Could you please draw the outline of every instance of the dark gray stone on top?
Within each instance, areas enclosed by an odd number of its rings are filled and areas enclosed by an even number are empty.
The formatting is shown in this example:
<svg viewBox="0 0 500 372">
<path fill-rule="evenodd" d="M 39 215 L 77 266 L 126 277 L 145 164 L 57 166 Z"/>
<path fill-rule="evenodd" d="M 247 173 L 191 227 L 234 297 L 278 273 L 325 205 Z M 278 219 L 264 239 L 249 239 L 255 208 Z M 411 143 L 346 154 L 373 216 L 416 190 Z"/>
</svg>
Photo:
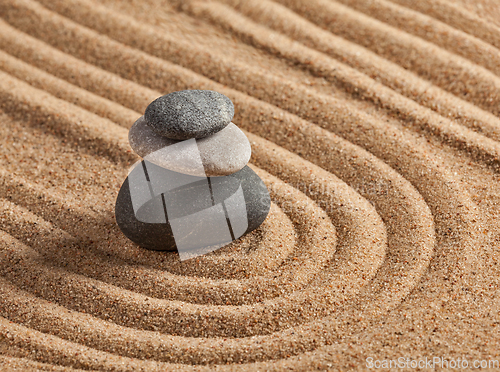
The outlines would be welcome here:
<svg viewBox="0 0 500 372">
<path fill-rule="evenodd" d="M 162 136 L 172 139 L 181 140 L 185 140 L 193 138 L 202 138 L 213 134 L 225 128 L 231 121 L 234 115 L 234 106 L 231 100 L 223 94 L 209 90 L 185 90 L 172 93 L 159 97 L 148 106 L 144 116 L 147 123 L 157 133 Z"/>
</svg>

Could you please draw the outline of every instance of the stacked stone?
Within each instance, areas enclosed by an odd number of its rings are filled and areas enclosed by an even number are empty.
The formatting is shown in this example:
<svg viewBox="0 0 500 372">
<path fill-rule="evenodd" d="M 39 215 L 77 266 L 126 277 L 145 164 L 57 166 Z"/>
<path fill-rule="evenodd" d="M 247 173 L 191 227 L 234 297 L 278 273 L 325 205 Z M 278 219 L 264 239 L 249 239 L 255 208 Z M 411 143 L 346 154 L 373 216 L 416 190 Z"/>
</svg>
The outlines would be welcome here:
<svg viewBox="0 0 500 372">
<path fill-rule="evenodd" d="M 115 209 L 117 224 L 127 237 L 144 248 L 156 250 L 178 250 L 181 259 L 203 254 L 223 246 L 258 227 L 265 220 L 270 208 L 270 198 L 264 183 L 247 165 L 251 155 L 251 146 L 245 134 L 231 121 L 234 115 L 234 106 L 229 98 L 217 92 L 208 90 L 187 90 L 172 93 L 158 98 L 147 107 L 145 115 L 139 118 L 129 131 L 129 141 L 132 149 L 145 160 L 135 166 L 120 189 Z"/>
</svg>

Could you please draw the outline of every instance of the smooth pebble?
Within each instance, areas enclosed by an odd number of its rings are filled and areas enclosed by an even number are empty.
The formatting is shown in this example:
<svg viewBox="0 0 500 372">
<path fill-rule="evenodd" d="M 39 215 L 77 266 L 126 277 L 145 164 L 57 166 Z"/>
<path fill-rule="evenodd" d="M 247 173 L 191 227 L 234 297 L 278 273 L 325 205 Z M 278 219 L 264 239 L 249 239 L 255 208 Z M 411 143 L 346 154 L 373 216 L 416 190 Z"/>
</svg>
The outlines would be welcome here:
<svg viewBox="0 0 500 372">
<path fill-rule="evenodd" d="M 143 116 L 134 123 L 129 132 L 129 142 L 133 150 L 140 156 L 158 165 L 177 172 L 197 176 L 224 176 L 237 172 L 247 164 L 251 156 L 251 146 L 246 136 L 233 122 L 220 131 L 210 136 L 194 140 L 178 141 L 159 136 L 145 121 Z M 196 141 L 198 151 L 194 151 L 189 141 Z M 199 156 L 203 165 L 203 170 L 199 165 Z M 171 149 L 167 148 L 174 145 Z"/>
<path fill-rule="evenodd" d="M 209 178 L 189 176 L 165 169 L 143 160 L 136 165 L 120 188 L 115 207 L 116 220 L 122 232 L 131 240 L 143 248 L 166 251 L 179 250 L 178 245 L 183 246 L 183 252 L 179 252 L 181 259 L 186 250 L 199 251 L 215 245 L 216 249 L 259 227 L 268 215 L 271 201 L 267 188 L 259 176 L 247 166 L 230 176 Z M 147 170 L 147 179 L 144 171 Z M 230 222 L 231 228 L 227 229 Z"/>
<path fill-rule="evenodd" d="M 150 125 L 157 134 L 171 139 L 182 140 L 194 138 L 202 138 L 213 134 L 225 128 L 231 121 L 234 115 L 234 106 L 231 100 L 223 94 L 209 90 L 185 90 L 168 94 L 160 97 L 155 100 L 146 108 L 145 115 L 146 122 Z"/>
</svg>

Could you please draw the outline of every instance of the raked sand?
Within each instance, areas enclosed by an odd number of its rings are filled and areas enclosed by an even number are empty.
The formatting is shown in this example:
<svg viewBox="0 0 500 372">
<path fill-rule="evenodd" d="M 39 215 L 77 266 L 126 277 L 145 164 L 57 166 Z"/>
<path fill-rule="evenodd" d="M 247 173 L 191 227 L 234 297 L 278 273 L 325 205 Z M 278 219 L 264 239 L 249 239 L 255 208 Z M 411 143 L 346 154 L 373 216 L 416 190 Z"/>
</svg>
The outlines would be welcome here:
<svg viewBox="0 0 500 372">
<path fill-rule="evenodd" d="M 114 0 L 1 0 L 0 9 L 0 370 L 204 371 L 366 370 L 367 361 L 433 359 L 500 360 L 500 26 L 497 0 L 222 0 L 218 1 Z M 114 220 L 114 201 L 131 165 L 138 161 L 127 141 L 128 129 L 155 97 L 181 89 L 213 89 L 226 95 L 235 103 L 235 123 L 246 132 L 252 145 L 251 166 L 266 183 L 273 201 L 269 216 L 260 228 L 219 251 L 180 263 L 177 254 L 143 250 L 123 236 Z"/>
</svg>

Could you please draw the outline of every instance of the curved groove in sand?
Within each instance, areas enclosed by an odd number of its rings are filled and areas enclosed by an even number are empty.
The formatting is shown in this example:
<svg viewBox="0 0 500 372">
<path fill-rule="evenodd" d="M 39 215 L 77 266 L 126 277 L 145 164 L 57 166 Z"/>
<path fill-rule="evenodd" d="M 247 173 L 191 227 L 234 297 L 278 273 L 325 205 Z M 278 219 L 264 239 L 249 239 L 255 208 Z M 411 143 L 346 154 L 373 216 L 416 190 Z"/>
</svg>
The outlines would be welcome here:
<svg viewBox="0 0 500 372">
<path fill-rule="evenodd" d="M 34 125 L 39 125 L 48 131 L 58 132 L 63 136 L 70 136 L 74 138 L 78 145 L 92 152 L 97 151 L 98 154 L 110 157 L 113 160 L 130 163 L 137 156 L 131 153 L 130 147 L 127 143 L 127 134 L 126 130 L 116 131 L 116 124 L 62 100 L 57 99 L 44 91 L 34 88 L 4 72 L 0 71 L 0 81 L 1 109 L 15 117 L 17 113 L 29 109 L 31 113 L 30 122 Z M 119 158 L 115 158 L 117 151 L 109 152 L 110 147 L 120 147 Z M 71 114 L 62 116 L 56 114 L 70 107 Z"/>
<path fill-rule="evenodd" d="M 22 232 L 31 231 L 43 242 L 38 248 L 48 260 L 74 272 L 94 278 L 119 287 L 159 298 L 174 300 L 181 297 L 185 302 L 220 305 L 240 305 L 257 302 L 293 291 L 306 284 L 313 275 L 321 269 L 334 250 L 335 244 L 335 233 L 333 228 L 323 230 L 314 222 L 300 216 L 300 207 L 295 206 L 290 212 L 293 221 L 302 221 L 297 226 L 299 234 L 297 250 L 293 251 L 295 239 L 293 235 L 294 229 L 291 224 L 270 224 L 272 229 L 287 227 L 292 230 L 292 239 L 286 239 L 287 230 L 281 234 L 276 234 L 275 238 L 280 240 L 273 241 L 269 239 L 258 241 L 259 245 L 266 244 L 266 250 L 261 257 L 250 254 L 254 259 L 253 265 L 261 261 L 270 267 L 273 263 L 266 259 L 269 253 L 268 249 L 274 248 L 275 255 L 274 259 L 279 258 L 280 249 L 285 259 L 287 253 L 293 256 L 275 269 L 261 275 L 253 275 L 251 279 L 226 280 L 200 280 L 200 277 L 181 277 L 165 272 L 138 266 L 130 266 L 121 261 L 111 264 L 97 254 L 88 251 L 85 255 L 78 253 L 76 263 L 71 258 L 79 251 L 77 239 L 41 220 L 24 208 L 13 205 L 8 201 L 4 201 L 3 209 L 6 214 L 1 227 L 19 239 L 24 235 L 26 245 L 30 240 Z M 297 194 L 292 198 L 280 198 L 278 194 L 274 194 L 274 200 L 291 203 L 308 205 L 308 200 Z M 210 262 L 212 255 L 203 256 L 201 267 L 214 271 L 211 276 L 215 275 L 218 266 L 227 267 L 222 259 L 215 268 Z M 182 270 L 186 272 L 191 271 L 191 276 L 200 276 L 205 271 L 195 272 L 201 266 L 196 262 L 186 262 Z M 243 270 L 246 260 L 242 260 L 241 267 L 235 266 L 234 270 Z M 238 253 L 228 255 L 233 261 L 239 259 Z M 283 189 L 283 185 L 276 185 L 273 189 L 278 190 Z M 274 207 L 279 217 L 284 215 Z M 261 229 L 266 235 L 266 224 Z M 32 221 L 37 221 L 36 227 L 32 227 Z M 290 188 L 285 186 L 286 192 L 291 193 Z M 155 282 L 155 287 L 151 288 L 151 281 Z M 10 209 L 16 213 L 7 214 Z M 230 276 L 231 266 L 226 274 Z M 129 278 L 136 278 L 132 284 Z M 295 275 L 290 277 L 291 269 Z M 255 251 L 264 250 L 259 247 Z"/>
<path fill-rule="evenodd" d="M 288 100 L 299 96 L 308 96 L 315 99 L 303 117 L 319 124 L 311 115 L 326 114 L 326 120 L 333 120 L 339 125 L 346 119 L 356 125 L 359 120 L 368 121 L 374 120 L 347 103 L 347 107 L 341 107 L 344 103 L 342 99 L 317 93 L 311 89 L 262 71 L 252 66 L 234 62 L 227 58 L 222 57 L 199 45 L 195 48 L 188 48 L 166 33 L 158 33 L 151 27 L 124 16 L 118 16 L 103 7 L 86 0 L 72 0 L 74 7 L 65 7 L 58 10 L 86 25 L 107 33 L 121 42 L 157 56 L 177 63 L 181 54 L 191 56 L 187 67 L 200 73 L 245 92 L 252 86 L 259 84 L 263 81 L 267 82 L 266 92 L 254 92 L 257 97 L 293 112 L 297 107 L 286 107 Z M 162 72 L 164 76 L 184 74 L 182 70 L 173 68 L 172 64 L 138 51 L 112 40 L 56 14 L 29 0 L 13 0 L 16 6 L 6 7 L 5 12 L 16 25 L 26 31 L 51 43 L 64 51 L 85 59 L 126 78 L 135 80 L 154 89 L 161 89 L 158 85 L 159 80 L 151 81 L 151 77 L 146 77 L 147 81 L 135 73 L 138 65 L 148 66 L 149 70 Z M 460 147 L 466 147 L 470 154 L 477 158 L 495 166 L 500 162 L 500 145 L 496 142 L 462 127 L 451 121 L 435 114 L 381 86 L 373 92 L 377 101 L 380 90 L 389 96 L 387 106 L 394 106 L 396 111 L 401 111 L 407 122 L 417 130 L 425 130 L 438 136 L 445 142 Z M 245 80 L 224 81 L 227 64 L 233 70 Z M 77 35 L 81 44 L 89 47 L 79 50 L 68 47 Z M 22 22 L 14 15 L 23 8 L 24 17 Z M 66 33 L 53 33 L 53 29 L 67 29 Z M 277 91 L 288 91 L 288 96 L 279 96 Z M 117 26 L 102 28 L 106 23 L 112 23 Z M 137 39 L 148 40 L 150 43 L 139 43 Z M 91 44 L 100 46 L 89 51 Z M 27 14 L 33 17 L 28 24 Z M 331 112 L 332 108 L 339 110 L 336 114 Z M 163 45 L 163 49 L 158 49 L 155 45 Z M 74 9 L 79 9 L 79 14 L 74 13 Z M 35 29 L 30 24 L 38 24 Z M 315 111 L 323 105 L 319 112 Z M 53 1 L 49 5 L 54 6 Z"/>
<path fill-rule="evenodd" d="M 500 112 L 498 108 L 500 83 L 500 77 L 462 57 L 448 52 L 428 42 L 383 23 L 336 2 L 329 0 L 314 0 L 307 9 L 300 4 L 299 0 L 279 0 L 279 2 L 293 9 L 306 18 L 338 35 L 363 46 L 384 57 L 397 63 L 422 77 L 431 81 L 436 85 L 498 116 Z"/>
<path fill-rule="evenodd" d="M 352 367 L 344 351 L 354 345 L 366 355 L 372 351 L 363 337 L 376 339 L 384 326 L 399 317 L 401 330 L 407 323 L 407 313 L 430 324 L 446 307 L 445 300 L 464 296 L 467 310 L 484 296 L 485 287 L 471 295 L 472 283 L 484 280 L 478 273 L 491 270 L 497 236 L 495 193 L 488 194 L 474 178 L 495 180 L 500 155 L 499 80 L 500 28 L 447 1 L 352 0 L 302 2 L 298 0 L 202 1 L 173 1 L 154 9 L 155 0 L 143 0 L 139 15 L 135 4 L 86 0 L 6 0 L 0 3 L 0 206 L 0 364 L 37 369 L 160 370 L 220 370 L 347 369 Z M 232 99 L 237 109 L 234 121 L 244 130 L 252 145 L 251 167 L 267 184 L 273 201 L 270 215 L 259 229 L 216 252 L 181 264 L 174 253 L 145 251 L 122 236 L 113 218 L 114 199 L 129 166 L 137 160 L 127 143 L 127 129 L 151 101 L 164 92 L 193 88 L 218 90 Z M 210 30 L 210 48 L 195 37 L 196 31 Z M 243 57 L 222 52 L 230 43 Z M 185 44 L 176 38 L 185 33 L 189 36 Z M 453 303 L 447 316 L 458 314 Z M 166 32 L 161 23 L 168 22 L 171 32 Z"/>
<path fill-rule="evenodd" d="M 390 0 L 393 2 L 429 15 L 430 16 L 465 32 L 475 36 L 485 41 L 500 49 L 500 27 L 476 15 L 457 5 L 445 0 L 422 0 L 417 2 L 410 0 Z"/>
<path fill-rule="evenodd" d="M 88 91 L 77 87 L 61 79 L 59 79 L 12 56 L 0 50 L 0 69 L 18 79 L 23 80 L 35 88 L 44 90 L 57 98 L 61 99 L 78 106 L 97 115 L 110 120 L 122 126 L 129 127 L 136 121 L 139 114 L 135 111 L 126 108 L 107 99 L 91 93 Z"/>
<path fill-rule="evenodd" d="M 301 301 L 293 301 L 289 303 L 283 299 L 265 301 L 252 306 L 224 307 L 226 309 L 222 314 L 215 308 L 184 303 L 179 312 L 179 301 L 168 302 L 145 297 L 134 292 L 131 299 L 124 298 L 116 287 L 90 279 L 93 288 L 99 293 L 97 302 L 87 300 L 76 304 L 75 298 L 68 298 L 64 292 L 43 289 L 41 284 L 35 284 L 43 278 L 50 281 L 57 271 L 49 273 L 34 265 L 26 264 L 24 268 L 28 272 L 35 271 L 36 280 L 32 280 L 32 285 L 38 291 L 47 292 L 43 296 L 47 296 L 69 307 L 85 308 L 88 313 L 100 309 L 106 314 L 105 310 L 113 307 L 129 309 L 135 303 L 139 312 L 147 312 L 151 303 L 156 303 L 160 309 L 146 316 L 147 322 L 142 326 L 146 329 L 155 328 L 168 333 L 174 332 L 173 328 L 178 322 L 184 320 L 188 324 L 198 324 L 195 330 L 185 329 L 180 332 L 197 337 L 205 333 L 209 335 L 214 332 L 214 336 L 221 332 L 226 338 L 228 334 L 238 334 L 228 330 L 239 324 L 249 323 L 244 332 L 252 332 L 251 328 L 255 318 L 263 322 L 266 314 L 274 314 L 273 307 L 291 311 Z M 308 245 L 308 257 L 302 258 L 298 254 L 290 264 L 290 269 L 283 268 L 284 274 L 293 269 L 294 277 L 296 286 L 322 268 L 321 258 L 328 258 L 335 240 L 335 233 L 327 219 L 321 217 L 325 217 L 324 212 L 320 212 L 317 207 L 295 195 L 295 199 L 290 199 L 290 190 L 288 195 L 280 196 L 298 203 L 291 212 L 295 220 L 301 221 L 304 230 L 308 235 L 306 241 Z M 67 273 L 67 275 L 58 274 L 56 279 L 60 284 L 60 288 L 70 288 L 86 297 L 89 290 L 88 286 L 80 284 L 81 280 L 79 275 Z M 276 325 L 270 326 L 269 330 L 274 329 L 283 323 L 279 321 L 282 315 L 275 314 L 268 320 Z M 203 309 L 207 323 L 205 327 L 199 322 L 197 309 Z M 120 319 L 111 314 L 111 318 L 119 324 L 129 325 L 132 319 Z M 304 320 L 308 315 L 308 311 L 304 308 L 300 315 Z M 302 298 L 298 291 L 289 296 Z M 304 213 L 309 217 L 300 217 L 300 213 Z M 232 315 L 233 321 L 224 317 Z M 214 328 L 214 324 L 219 324 L 220 329 Z M 280 290 L 282 295 L 289 291 Z M 291 189 L 288 185 L 283 190 Z M 282 187 L 275 189 L 278 193 Z M 242 333 L 240 337 L 244 337 L 246 333 Z M 304 321 L 297 318 L 296 322 Z M 316 218 L 308 220 L 311 216 Z"/>
<path fill-rule="evenodd" d="M 59 51 L 43 42 L 31 37 L 8 25 L 5 21 L 0 19 L 0 47 L 19 59 L 30 64 L 74 85 L 118 103 L 132 110 L 143 112 L 149 103 L 157 97 L 156 93 L 129 80 L 123 79 L 114 74 L 106 72 L 99 68 Z M 79 70 L 79 75 L 73 72 Z M 129 127 L 134 123 L 128 123 Z"/>
<path fill-rule="evenodd" d="M 351 279 L 350 283 L 352 286 L 352 283 L 355 281 L 353 280 L 352 279 L 355 279 L 353 278 Z M 328 281 L 329 284 L 333 282 L 329 281 Z M 316 312 L 317 310 L 317 308 L 315 307 Z M 255 142 L 255 138 L 253 138 L 254 140 Z M 324 296 L 323 294 L 322 296 Z M 108 297 L 107 295 L 106 297 Z M 295 165 L 295 162 L 294 163 Z M 342 268 L 342 265 L 341 266 Z"/>
<path fill-rule="evenodd" d="M 340 272 L 343 269 L 348 271 L 348 267 L 347 263 L 344 265 L 339 265 L 341 268 Z M 332 283 L 335 284 L 335 281 L 327 280 L 323 281 L 330 285 L 330 288 L 331 288 Z M 315 290 L 316 291 L 316 295 L 321 297 L 325 297 L 325 293 L 318 293 L 316 288 Z M 108 293 L 103 297 L 106 298 L 113 298 L 114 296 Z M 62 283 L 60 282 L 65 280 L 61 277 L 57 277 L 60 279 L 54 280 L 57 282 Z M 35 277 L 43 277 L 43 273 L 39 272 L 38 273 Z M 349 282 L 351 286 L 355 281 L 353 277 Z M 64 303 L 65 299 L 59 298 L 59 301 Z M 37 286 L 38 287 L 37 292 L 44 289 L 40 288 L 42 287 Z M 342 290 L 338 292 L 344 292 L 345 288 L 338 288 Z M 80 306 L 85 306 L 85 304 L 81 303 L 77 304 Z M 316 307 L 315 305 L 314 310 L 314 311 L 318 311 L 317 305 Z M 295 164 L 296 167 L 296 163 L 295 160 L 292 164 L 291 162 L 290 165 Z M 110 304 L 105 307 L 108 308 L 112 304 L 110 302 Z M 87 312 L 93 310 L 87 308 Z M 55 281 L 51 279 L 45 278 L 50 281 Z M 70 286 L 72 287 L 74 291 L 75 285 Z M 28 265 L 28 267 L 32 268 L 32 265 Z M 53 300 L 55 299 L 52 297 L 48 297 Z M 304 315 L 306 314 L 301 314 L 301 318 Z M 359 265 L 355 266 L 359 269 Z M 96 287 L 97 285 L 98 284 L 94 282 Z M 85 295 L 83 295 L 83 297 L 88 297 Z M 340 282 L 342 278 L 340 278 L 339 282 Z M 77 288 L 80 285 L 76 285 Z M 329 289 L 329 292 L 333 290 Z M 72 306 L 76 305 L 74 304 L 74 302 Z M 255 138 L 252 139 L 255 141 Z M 335 273 L 335 270 L 332 271 Z M 359 259 L 359 255 L 358 253 L 358 257 Z M 424 262 L 424 266 L 425 268 L 425 264 Z M 329 279 L 331 278 L 327 278 L 325 279 Z M 303 308 L 303 306 L 300 307 Z M 317 173 L 319 172 L 314 172 Z"/>
<path fill-rule="evenodd" d="M 304 44 L 336 59 L 380 82 L 399 93 L 423 106 L 427 107 L 452 120 L 495 140 L 500 140 L 500 119 L 490 113 L 480 109 L 476 106 L 449 93 L 421 78 L 409 71 L 381 57 L 367 49 L 328 32 L 299 16 L 282 5 L 266 0 L 252 0 L 241 2 L 230 0 L 222 1 L 231 6 L 251 19 Z M 345 87 L 352 86 L 356 89 L 355 94 L 363 94 L 366 99 L 372 100 L 375 98 L 360 89 L 355 80 Z M 340 81 L 352 80 L 348 70 Z M 237 35 L 241 35 L 239 26 L 235 31 Z M 285 59 L 287 53 L 280 52 Z M 340 64 L 335 65 L 345 70 Z M 305 66 L 310 69 L 309 63 Z M 341 72 L 337 70 L 337 76 Z M 297 61 L 296 57 L 291 60 Z"/>
<path fill-rule="evenodd" d="M 461 56 L 491 71 L 496 75 L 500 75 L 500 50 L 490 44 L 452 27 L 433 18 L 420 13 L 398 5 L 388 0 L 369 0 L 365 1 L 357 0 L 336 0 L 341 3 L 399 29 L 435 44 L 444 49 Z"/>
<path fill-rule="evenodd" d="M 264 49 L 268 49 L 283 58 L 300 65 L 307 65 L 312 72 L 335 83 L 340 82 L 345 85 L 348 92 L 355 92 L 387 109 L 409 124 L 442 138 L 443 142 L 453 143 L 457 146 L 468 146 L 471 150 L 475 148 L 480 153 L 488 146 L 494 162 L 500 156 L 500 146 L 496 141 L 492 141 L 457 125 L 452 121 L 423 108 L 411 100 L 401 96 L 384 86 L 330 59 L 326 58 L 319 53 L 297 45 L 278 34 L 272 34 L 267 30 L 249 22 L 228 8 L 211 3 L 195 3 L 196 7 L 194 11 L 211 19 L 240 35 L 244 35 L 253 44 Z M 496 132 L 493 136 L 497 138 Z"/>
</svg>

